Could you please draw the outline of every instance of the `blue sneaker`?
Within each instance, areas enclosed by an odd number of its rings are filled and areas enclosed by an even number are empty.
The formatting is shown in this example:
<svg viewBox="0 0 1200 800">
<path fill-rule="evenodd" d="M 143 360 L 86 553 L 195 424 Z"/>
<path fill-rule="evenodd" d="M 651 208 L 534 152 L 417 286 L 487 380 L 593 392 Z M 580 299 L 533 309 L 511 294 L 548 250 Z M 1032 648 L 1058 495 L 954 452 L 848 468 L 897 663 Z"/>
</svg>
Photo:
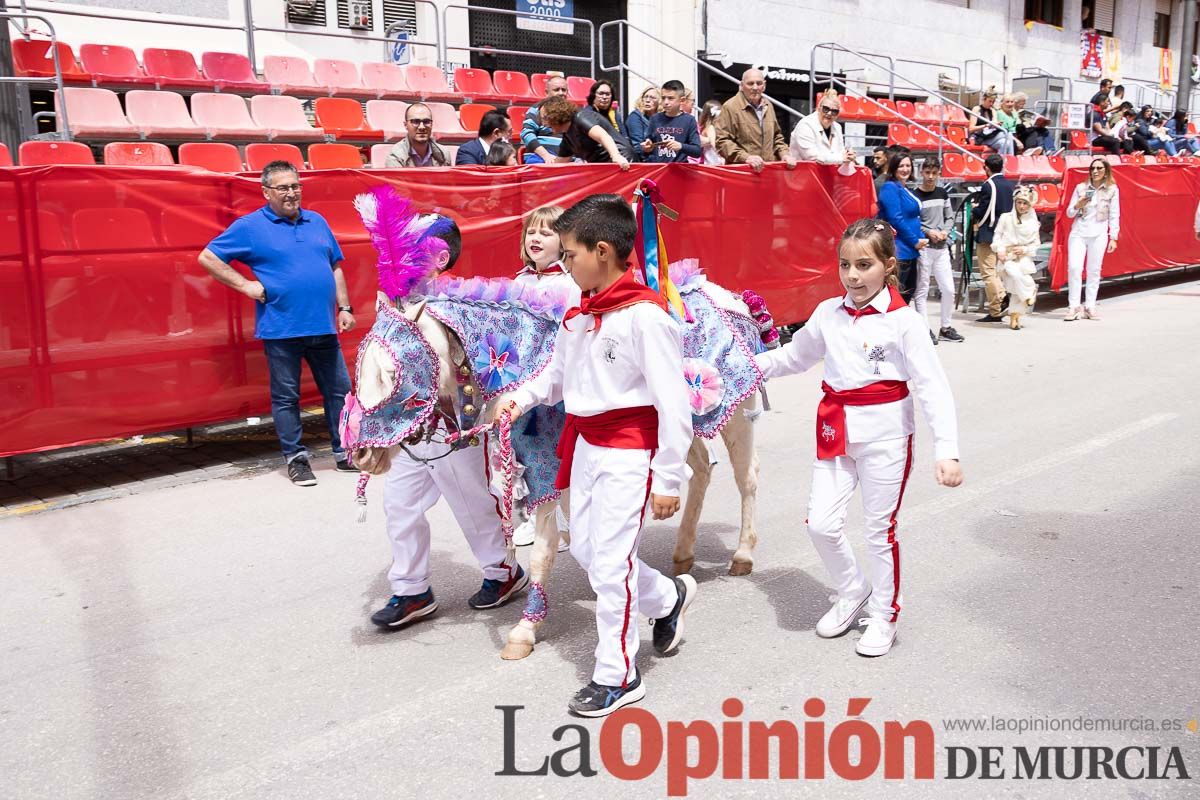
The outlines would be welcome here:
<svg viewBox="0 0 1200 800">
<path fill-rule="evenodd" d="M 593 681 L 579 691 L 568 704 L 569 711 L 578 716 L 592 718 L 607 716 L 620 708 L 643 699 L 646 693 L 639 674 L 625 688 L 600 685 Z"/>
<path fill-rule="evenodd" d="M 514 594 L 525 588 L 529 582 L 528 576 L 518 563 L 515 571 L 507 581 L 503 581 L 496 579 L 484 579 L 481 586 L 480 590 L 468 599 L 468 604 L 471 608 L 479 610 L 492 608 L 500 606 L 507 602 Z"/>
<path fill-rule="evenodd" d="M 384 607 L 374 613 L 371 618 L 372 623 L 378 626 L 388 628 L 396 628 L 429 615 L 436 611 L 438 606 L 431 589 L 427 589 L 424 593 L 405 596 L 394 595 Z"/>
</svg>

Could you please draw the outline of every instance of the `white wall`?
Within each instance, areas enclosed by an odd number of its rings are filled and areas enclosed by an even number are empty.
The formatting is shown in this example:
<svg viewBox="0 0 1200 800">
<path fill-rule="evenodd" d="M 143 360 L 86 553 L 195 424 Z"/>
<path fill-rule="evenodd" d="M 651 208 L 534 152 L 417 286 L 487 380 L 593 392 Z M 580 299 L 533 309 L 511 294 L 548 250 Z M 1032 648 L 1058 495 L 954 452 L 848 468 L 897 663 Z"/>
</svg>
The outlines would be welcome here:
<svg viewBox="0 0 1200 800">
<path fill-rule="evenodd" d="M 698 48 L 700 21 L 698 13 L 699 3 L 695 0 L 628 0 L 627 11 L 629 23 L 677 49 L 694 56 Z M 695 64 L 690 59 L 667 50 L 647 36 L 631 31 L 627 39 L 627 58 L 632 70 L 643 75 L 658 86 L 670 79 L 680 80 L 690 88 L 695 88 Z M 632 98 L 637 98 L 648 82 L 631 74 L 628 87 Z"/>
</svg>

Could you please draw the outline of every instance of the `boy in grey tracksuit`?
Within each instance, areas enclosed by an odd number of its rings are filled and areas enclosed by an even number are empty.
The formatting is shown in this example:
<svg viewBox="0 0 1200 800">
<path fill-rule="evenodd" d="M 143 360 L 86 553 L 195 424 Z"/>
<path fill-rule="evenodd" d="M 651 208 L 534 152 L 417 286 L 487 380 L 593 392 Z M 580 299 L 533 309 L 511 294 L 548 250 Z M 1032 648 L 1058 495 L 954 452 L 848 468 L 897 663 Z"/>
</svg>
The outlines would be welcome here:
<svg viewBox="0 0 1200 800">
<path fill-rule="evenodd" d="M 926 314 L 926 301 L 930 285 L 931 274 L 937 282 L 940 295 L 940 329 L 937 335 L 929 332 L 935 345 L 941 339 L 960 342 L 965 340 L 950 324 L 955 295 L 955 290 L 949 252 L 949 234 L 953 227 L 953 214 L 948 193 L 937 183 L 941 167 L 936 157 L 928 157 L 923 161 L 921 169 L 922 182 L 914 192 L 921 204 L 921 227 L 923 236 L 929 240 L 929 245 L 918 252 L 918 275 L 913 301 L 914 309 L 924 318 Z"/>
</svg>

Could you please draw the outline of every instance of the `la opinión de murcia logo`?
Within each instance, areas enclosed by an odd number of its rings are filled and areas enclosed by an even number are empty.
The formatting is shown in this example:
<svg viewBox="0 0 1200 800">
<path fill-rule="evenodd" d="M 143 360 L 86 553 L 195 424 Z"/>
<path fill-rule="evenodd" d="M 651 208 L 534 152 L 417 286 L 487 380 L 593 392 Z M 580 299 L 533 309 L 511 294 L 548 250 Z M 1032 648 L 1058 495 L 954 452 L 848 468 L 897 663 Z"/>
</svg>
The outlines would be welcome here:
<svg viewBox="0 0 1200 800">
<path fill-rule="evenodd" d="M 503 767 L 496 776 L 595 777 L 599 767 L 622 781 L 646 780 L 665 767 L 667 796 L 686 797 L 694 782 L 716 778 L 727 780 L 863 780 L 880 775 L 889 780 L 978 779 L 1057 780 L 1191 779 L 1179 747 L 1129 746 L 945 747 L 945 771 L 939 777 L 935 768 L 937 746 L 933 726 L 925 720 L 870 722 L 860 719 L 872 698 L 849 698 L 841 722 L 825 721 L 826 703 L 819 698 L 808 698 L 803 705 L 804 720 L 743 720 L 744 702 L 730 697 L 720 706 L 724 720 L 662 721 L 643 707 L 626 707 L 608 716 L 600 727 L 595 752 L 592 745 L 593 730 L 582 724 L 564 724 L 553 731 L 553 751 L 537 760 L 527 742 L 518 747 L 518 715 L 523 705 L 496 705 L 503 722 Z M 637 742 L 630 754 L 624 747 L 625 741 Z"/>
</svg>

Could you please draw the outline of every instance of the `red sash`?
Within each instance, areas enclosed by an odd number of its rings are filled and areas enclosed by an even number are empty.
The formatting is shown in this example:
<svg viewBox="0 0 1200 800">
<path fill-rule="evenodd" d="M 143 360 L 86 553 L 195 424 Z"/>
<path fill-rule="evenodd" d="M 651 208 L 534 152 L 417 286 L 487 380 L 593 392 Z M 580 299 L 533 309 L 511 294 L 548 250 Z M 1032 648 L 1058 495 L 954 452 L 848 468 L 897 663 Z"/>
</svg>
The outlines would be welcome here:
<svg viewBox="0 0 1200 800">
<path fill-rule="evenodd" d="M 595 326 L 591 331 L 600 331 L 602 314 L 642 302 L 654 303 L 665 312 L 667 311 L 667 300 L 659 294 L 635 279 L 633 269 L 629 268 L 625 270 L 621 277 L 606 289 L 591 296 L 584 296 L 581 300 L 581 305 L 567 310 L 563 320 L 563 327 L 568 329 L 567 322 L 581 314 L 589 314 L 595 318 Z"/>
<path fill-rule="evenodd" d="M 822 382 L 823 397 L 818 407 L 816 422 L 817 455 L 820 460 L 830 459 L 846 453 L 846 436 L 845 405 L 860 406 L 881 404 L 899 401 L 910 394 L 906 381 L 887 380 L 876 382 L 860 388 L 835 392 L 827 383 Z"/>
<path fill-rule="evenodd" d="M 557 449 L 557 455 L 562 460 L 555 484 L 556 490 L 569 488 L 574 452 L 578 437 L 582 436 L 589 444 L 620 449 L 634 449 L 655 450 L 658 445 L 658 414 L 653 405 L 613 410 L 592 416 L 578 416 L 568 413 Z"/>
</svg>

